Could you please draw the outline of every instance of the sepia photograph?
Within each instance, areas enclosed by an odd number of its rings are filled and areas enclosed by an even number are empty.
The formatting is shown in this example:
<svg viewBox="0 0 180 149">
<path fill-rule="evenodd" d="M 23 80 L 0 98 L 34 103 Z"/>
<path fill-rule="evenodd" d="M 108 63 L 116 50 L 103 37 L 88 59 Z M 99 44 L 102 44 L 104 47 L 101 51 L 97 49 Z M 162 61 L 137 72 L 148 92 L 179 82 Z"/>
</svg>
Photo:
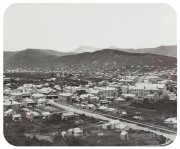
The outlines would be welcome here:
<svg viewBox="0 0 180 149">
<path fill-rule="evenodd" d="M 177 17 L 174 8 L 165 3 L 17 3 L 9 6 L 4 13 L 3 20 L 3 109 L 3 135 L 8 144 L 15 146 L 128 146 L 155 147 L 166 146 L 170 144 L 175 140 L 177 133 Z"/>
</svg>

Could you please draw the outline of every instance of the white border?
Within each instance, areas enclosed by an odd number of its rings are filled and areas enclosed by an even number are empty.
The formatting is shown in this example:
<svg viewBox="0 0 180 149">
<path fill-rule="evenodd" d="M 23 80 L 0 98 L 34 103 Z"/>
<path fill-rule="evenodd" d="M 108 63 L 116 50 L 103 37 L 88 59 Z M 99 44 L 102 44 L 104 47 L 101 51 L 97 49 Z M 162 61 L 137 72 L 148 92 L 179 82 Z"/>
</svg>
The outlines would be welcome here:
<svg viewBox="0 0 180 149">
<path fill-rule="evenodd" d="M 0 39 L 0 43 L 1 51 L 0 56 L 1 63 L 0 61 L 1 71 L 0 76 L 1 86 L 1 90 L 0 88 L 1 93 L 1 97 L 3 97 L 2 93 L 3 89 L 3 66 L 3 16 L 5 11 L 11 4 L 18 3 L 164 3 L 168 4 L 172 7 L 173 7 L 176 12 L 177 16 L 177 26 L 178 28 L 180 17 L 180 2 L 179 4 L 178 0 L 24 0 L 1 0 L 0 7 L 0 32 L 1 34 Z M 1 123 L 0 134 L 1 144 L 1 148 L 6 148 L 10 149 L 15 147 L 7 143 L 3 136 L 3 112 L 0 112 Z M 179 148 L 178 145 L 180 145 L 180 143 L 177 143 L 180 141 L 180 137 L 178 134 L 174 142 L 171 144 L 165 147 L 161 147 L 161 148 L 165 148 L 172 149 Z M 178 29 L 177 34 L 177 47 L 179 47 L 180 41 L 178 40 L 179 34 Z M 178 112 L 178 131 L 180 126 L 179 123 L 180 123 L 179 118 L 179 109 Z M 3 105 L 1 104 L 1 108 L 0 110 L 3 111 Z M 158 147 L 145 147 L 148 148 L 160 148 Z M 136 149 L 143 147 L 132 147 Z M 178 101 L 178 109 L 180 103 Z M 2 101 L 3 98 L 1 98 L 1 103 L 2 103 L 3 99 Z M 179 68 L 178 70 L 178 77 L 179 75 Z M 45 147 L 50 149 L 52 147 Z M 123 149 L 128 147 L 121 147 Z M 178 52 L 178 58 L 180 52 Z M 178 61 L 178 67 L 179 65 L 179 59 Z M 178 80 L 178 86 L 179 84 L 179 78 Z M 28 148 L 26 147 L 20 147 L 23 148 Z M 178 96 L 179 94 L 179 89 L 178 91 Z M 35 147 L 33 148 L 37 148 L 39 147 Z M 64 148 L 66 147 L 62 147 L 60 148 Z M 84 147 L 87 148 L 89 147 Z"/>
</svg>

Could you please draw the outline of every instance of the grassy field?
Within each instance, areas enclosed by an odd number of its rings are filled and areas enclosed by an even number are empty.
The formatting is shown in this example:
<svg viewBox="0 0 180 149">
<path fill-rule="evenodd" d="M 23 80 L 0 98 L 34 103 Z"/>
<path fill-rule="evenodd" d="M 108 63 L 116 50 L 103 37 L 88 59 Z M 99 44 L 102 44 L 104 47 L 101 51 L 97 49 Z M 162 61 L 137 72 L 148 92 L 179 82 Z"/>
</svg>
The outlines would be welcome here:
<svg viewBox="0 0 180 149">
<path fill-rule="evenodd" d="M 108 106 L 110 107 L 115 107 L 115 108 L 119 107 L 119 109 L 124 110 L 127 112 L 127 116 L 124 116 L 123 118 L 131 120 L 138 121 L 138 120 L 133 119 L 133 115 L 134 116 L 136 112 L 141 112 L 143 118 L 144 119 L 139 121 L 139 122 L 152 124 L 161 127 L 170 128 L 168 129 L 177 130 L 168 126 L 164 124 L 164 120 L 170 117 L 177 117 L 177 105 L 164 103 L 157 103 L 155 109 L 149 109 L 142 107 L 144 106 L 138 107 L 136 107 L 132 105 L 131 106 L 123 105 L 115 103 L 113 103 Z M 111 115 L 118 116 L 119 116 L 119 114 L 113 114 Z M 170 107 L 167 107 L 168 106 Z"/>
<path fill-rule="evenodd" d="M 99 146 L 151 146 L 157 146 L 164 142 L 165 140 L 165 138 L 161 136 L 157 136 L 157 135 L 152 133 L 141 131 L 130 130 L 128 134 L 128 140 L 121 140 L 120 137 L 120 132 L 115 132 L 115 130 L 105 130 L 100 127 L 92 127 L 88 129 L 85 130 L 88 132 L 88 137 L 82 139 L 78 141 L 79 145 Z M 103 136 L 99 136 L 98 134 L 103 132 Z"/>
</svg>

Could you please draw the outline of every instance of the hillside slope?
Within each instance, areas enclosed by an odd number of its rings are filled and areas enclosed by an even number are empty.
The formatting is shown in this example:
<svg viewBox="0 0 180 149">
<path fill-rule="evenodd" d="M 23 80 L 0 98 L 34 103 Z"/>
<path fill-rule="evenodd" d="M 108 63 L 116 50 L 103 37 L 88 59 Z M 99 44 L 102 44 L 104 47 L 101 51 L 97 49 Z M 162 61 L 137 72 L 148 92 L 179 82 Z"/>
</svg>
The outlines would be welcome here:
<svg viewBox="0 0 180 149">
<path fill-rule="evenodd" d="M 40 50 L 31 50 L 33 49 L 29 50 L 22 51 L 9 58 L 10 59 L 5 60 L 4 67 L 7 69 L 26 68 L 24 69 L 47 68 L 52 68 L 50 67 L 57 68 L 78 69 L 103 69 L 112 67 L 116 67 L 116 68 L 124 66 L 146 66 L 144 65 L 151 66 L 175 66 L 177 63 L 177 59 L 173 57 L 152 54 L 130 53 L 122 51 L 109 49 L 105 49 L 91 53 L 88 52 L 75 55 L 58 56 L 50 55 Z"/>
</svg>

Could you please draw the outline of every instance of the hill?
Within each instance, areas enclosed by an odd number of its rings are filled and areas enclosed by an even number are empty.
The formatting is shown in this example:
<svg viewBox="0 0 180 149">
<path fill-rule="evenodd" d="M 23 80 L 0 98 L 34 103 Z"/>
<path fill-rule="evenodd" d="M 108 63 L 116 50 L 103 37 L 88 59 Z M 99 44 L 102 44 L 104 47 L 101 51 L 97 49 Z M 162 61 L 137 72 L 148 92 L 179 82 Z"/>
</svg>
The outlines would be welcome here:
<svg viewBox="0 0 180 149">
<path fill-rule="evenodd" d="M 149 53 L 153 54 L 162 55 L 174 57 L 177 57 L 177 46 L 175 45 L 171 46 L 160 46 L 155 48 L 151 48 L 137 49 L 119 49 L 121 50 L 132 53 Z"/>
<path fill-rule="evenodd" d="M 28 50 L 34 50 L 41 51 L 50 55 L 61 56 L 70 55 L 74 55 L 77 53 L 67 52 L 61 52 L 53 50 L 45 49 L 25 49 Z M 3 60 L 7 59 L 12 56 L 20 52 L 25 51 L 23 50 L 21 51 L 5 51 L 3 52 L 4 56 L 3 58 L 5 59 Z"/>
<path fill-rule="evenodd" d="M 82 53 L 75 55 L 68 55 L 60 57 L 61 56 L 50 55 L 46 53 L 41 50 L 34 50 L 30 49 L 28 50 L 24 50 L 5 60 L 4 67 L 8 69 L 13 69 L 20 68 L 31 69 L 40 68 L 44 69 L 51 68 L 64 68 L 73 70 L 77 70 L 81 69 L 85 70 L 96 69 L 100 69 L 102 70 L 110 68 L 119 68 L 123 66 L 146 66 L 144 65 L 151 66 L 159 67 L 164 66 L 176 66 L 177 62 L 176 58 L 160 55 L 151 54 L 147 53 L 130 53 L 122 51 L 110 49 L 105 49 L 91 53 L 90 52 Z"/>
<path fill-rule="evenodd" d="M 45 66 L 49 64 L 48 61 L 51 59 L 55 58 L 57 56 L 51 55 L 50 55 L 42 50 L 32 49 L 28 49 L 21 51 L 5 60 L 4 61 L 4 68 L 17 69 L 15 68 L 33 69 Z"/>
<path fill-rule="evenodd" d="M 176 45 L 170 46 L 161 46 L 153 48 L 149 48 L 133 49 L 119 48 L 115 46 L 111 45 L 113 46 L 111 46 L 106 49 L 111 49 L 123 51 L 131 53 L 147 53 L 161 55 L 175 57 L 177 57 L 177 47 Z M 91 52 L 91 53 L 96 51 L 103 50 L 100 48 L 98 48 L 90 46 L 80 46 L 79 48 L 71 52 L 76 53 L 78 53 Z"/>
<path fill-rule="evenodd" d="M 7 58 L 11 57 L 19 52 L 20 51 L 14 51 L 16 52 L 12 51 L 5 51 L 4 50 L 3 55 L 4 60 L 9 59 Z"/>
</svg>

